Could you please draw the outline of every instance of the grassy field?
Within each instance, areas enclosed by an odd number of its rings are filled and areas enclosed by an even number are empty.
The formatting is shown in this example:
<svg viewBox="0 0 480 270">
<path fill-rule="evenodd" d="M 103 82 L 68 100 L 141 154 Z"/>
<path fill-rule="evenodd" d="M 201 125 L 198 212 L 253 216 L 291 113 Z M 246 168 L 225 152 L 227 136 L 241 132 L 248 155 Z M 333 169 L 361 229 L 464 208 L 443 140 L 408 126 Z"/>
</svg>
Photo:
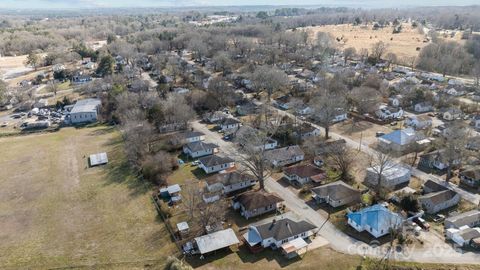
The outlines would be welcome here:
<svg viewBox="0 0 480 270">
<path fill-rule="evenodd" d="M 382 29 L 372 30 L 372 24 L 355 26 L 348 24 L 341 25 L 331 25 L 310 27 L 302 28 L 311 32 L 311 38 L 315 38 L 318 32 L 324 32 L 331 33 L 334 38 L 343 39 L 337 43 L 341 48 L 354 47 L 359 53 L 361 49 L 366 49 L 370 50 L 373 44 L 377 42 L 382 41 L 388 45 L 387 51 L 394 53 L 399 57 L 414 57 L 418 56 L 417 48 L 422 48 L 429 44 L 424 42 L 424 35 L 419 33 L 418 30 L 413 28 L 407 24 L 403 24 L 403 29 L 401 33 L 396 34 L 392 34 L 393 28 L 391 27 L 386 27 Z"/>
<path fill-rule="evenodd" d="M 100 269 L 133 269 L 137 266 L 163 261 L 165 257 L 175 252 L 175 248 L 170 239 L 150 200 L 151 186 L 136 182 L 125 163 L 122 144 L 117 131 L 113 128 L 101 126 L 90 128 L 65 128 L 57 133 L 4 138 L 0 138 L 0 169 L 2 173 L 0 179 L 0 269 L 37 268 L 48 268 L 87 265 L 94 265 Z M 87 168 L 87 155 L 104 151 L 108 152 L 110 163 L 107 167 Z"/>
</svg>

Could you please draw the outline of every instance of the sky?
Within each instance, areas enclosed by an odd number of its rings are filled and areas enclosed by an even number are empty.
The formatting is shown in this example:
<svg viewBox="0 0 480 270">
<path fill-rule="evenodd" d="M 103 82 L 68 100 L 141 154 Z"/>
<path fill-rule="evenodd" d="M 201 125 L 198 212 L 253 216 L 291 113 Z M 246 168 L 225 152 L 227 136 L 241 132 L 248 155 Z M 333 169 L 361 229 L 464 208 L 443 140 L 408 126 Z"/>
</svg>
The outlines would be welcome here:
<svg viewBox="0 0 480 270">
<path fill-rule="evenodd" d="M 300 1 L 296 0 L 0 0 L 0 8 L 9 9 L 53 9 L 76 8 L 117 8 L 140 7 L 166 7 L 211 6 L 234 6 L 257 5 L 317 5 L 330 7 L 332 6 L 361 7 L 368 8 L 377 7 L 381 8 L 386 7 L 438 6 L 480 5 L 480 0 L 379 0 L 304 0 Z"/>
</svg>

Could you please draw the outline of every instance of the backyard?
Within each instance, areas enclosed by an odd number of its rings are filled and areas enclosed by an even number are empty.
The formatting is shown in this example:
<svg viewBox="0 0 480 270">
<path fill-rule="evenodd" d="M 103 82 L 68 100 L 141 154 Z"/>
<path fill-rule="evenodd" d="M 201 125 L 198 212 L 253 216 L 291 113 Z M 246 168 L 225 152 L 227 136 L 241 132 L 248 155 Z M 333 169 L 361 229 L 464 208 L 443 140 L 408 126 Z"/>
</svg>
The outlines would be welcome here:
<svg viewBox="0 0 480 270">
<path fill-rule="evenodd" d="M 2 175 L 0 182 L 0 240 L 0 268 L 7 269 L 28 268 L 34 266 L 40 268 L 57 268 L 88 265 L 100 268 L 113 268 L 128 265 L 130 269 L 139 265 L 162 263 L 167 256 L 173 254 L 176 250 L 150 199 L 152 188 L 148 185 L 137 181 L 128 168 L 123 153 L 123 147 L 119 134 L 114 128 L 102 126 L 87 128 L 64 128 L 58 132 L 47 134 L 0 138 L 0 148 L 2 152 L 0 159 L 0 168 Z M 107 152 L 111 164 L 102 167 L 87 168 L 87 157 L 92 153 Z"/>
</svg>

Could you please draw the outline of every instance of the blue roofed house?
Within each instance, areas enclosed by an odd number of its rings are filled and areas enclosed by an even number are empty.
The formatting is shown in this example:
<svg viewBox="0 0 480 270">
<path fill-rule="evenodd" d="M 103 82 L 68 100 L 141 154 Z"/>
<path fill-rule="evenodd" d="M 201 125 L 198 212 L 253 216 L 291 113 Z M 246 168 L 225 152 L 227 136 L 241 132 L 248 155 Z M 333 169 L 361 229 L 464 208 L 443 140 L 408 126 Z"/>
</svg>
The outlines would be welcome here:
<svg viewBox="0 0 480 270">
<path fill-rule="evenodd" d="M 391 229 L 397 229 L 402 225 L 403 219 L 400 215 L 392 212 L 384 206 L 378 204 L 370 207 L 365 208 L 356 212 L 352 212 L 347 214 L 348 222 L 349 225 L 359 232 L 367 231 L 369 233 L 374 237 L 377 238 L 381 237 L 390 233 Z"/>
<path fill-rule="evenodd" d="M 402 152 L 408 151 L 418 140 L 422 139 L 420 135 L 416 133 L 414 129 L 410 128 L 405 129 L 397 130 L 390 133 L 384 135 L 378 138 L 379 148 L 383 150 L 389 151 Z"/>
</svg>

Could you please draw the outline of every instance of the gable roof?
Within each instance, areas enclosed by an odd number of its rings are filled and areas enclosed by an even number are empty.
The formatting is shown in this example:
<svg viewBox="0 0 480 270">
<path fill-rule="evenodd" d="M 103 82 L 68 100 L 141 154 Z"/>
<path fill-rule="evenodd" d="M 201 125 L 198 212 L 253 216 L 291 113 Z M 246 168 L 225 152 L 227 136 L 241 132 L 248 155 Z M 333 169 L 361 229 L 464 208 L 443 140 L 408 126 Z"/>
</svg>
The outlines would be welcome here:
<svg viewBox="0 0 480 270">
<path fill-rule="evenodd" d="M 278 241 L 281 240 L 316 229 L 316 226 L 306 221 L 294 221 L 288 218 L 286 218 L 279 220 L 273 220 L 272 222 L 261 225 L 255 227 L 262 239 L 273 238 Z"/>
<path fill-rule="evenodd" d="M 454 197 L 458 195 L 459 194 L 454 191 L 449 189 L 446 190 L 437 192 L 430 193 L 419 197 L 419 200 L 426 201 L 430 201 L 431 204 L 434 205 L 440 204 L 451 200 L 455 198 Z"/>
<path fill-rule="evenodd" d="M 470 210 L 472 211 L 465 212 L 461 214 L 451 217 L 447 218 L 445 221 L 453 224 L 458 228 L 462 227 L 463 226 L 468 225 L 475 222 L 480 222 L 480 210 Z"/>
<path fill-rule="evenodd" d="M 265 155 L 266 159 L 271 161 L 274 160 L 284 160 L 289 159 L 295 156 L 302 156 L 305 154 L 304 153 L 298 145 L 292 145 L 294 146 L 290 146 L 271 150 L 265 152 Z"/>
<path fill-rule="evenodd" d="M 85 99 L 77 101 L 73 107 L 70 113 L 80 113 L 93 112 L 97 112 L 97 107 L 101 105 L 101 101 L 98 99 L 94 99 L 88 98 L 90 99 Z"/>
<path fill-rule="evenodd" d="M 240 243 L 234 232 L 231 228 L 228 229 L 219 231 L 208 234 L 203 236 L 197 237 L 195 239 L 200 254 L 203 254 L 234 245 Z"/>
<path fill-rule="evenodd" d="M 429 190 L 430 194 L 432 192 L 437 192 L 447 190 L 448 188 L 432 180 L 427 180 L 424 184 L 423 183 L 424 189 Z"/>
<path fill-rule="evenodd" d="M 410 143 L 414 140 L 416 135 L 415 131 L 411 128 L 406 128 L 408 129 L 396 130 L 390 133 L 384 135 L 379 138 L 399 145 L 406 145 Z"/>
<path fill-rule="evenodd" d="M 367 225 L 372 228 L 378 231 L 384 229 L 394 228 L 400 225 L 403 220 L 403 218 L 399 215 L 390 211 L 390 210 L 383 206 L 379 204 L 362 209 L 359 211 L 347 214 L 347 217 L 357 224 L 363 227 Z"/>
<path fill-rule="evenodd" d="M 476 166 L 474 166 L 460 171 L 460 175 L 462 175 L 471 179 L 478 180 L 480 180 L 480 167 Z"/>
<path fill-rule="evenodd" d="M 342 181 L 337 181 L 332 183 L 311 189 L 313 190 L 311 191 L 321 197 L 330 197 L 331 199 L 336 201 L 352 197 L 359 196 L 361 192 L 360 191 L 355 189 Z"/>
<path fill-rule="evenodd" d="M 296 165 L 288 167 L 284 169 L 284 172 L 289 175 L 295 175 L 301 178 L 307 178 L 319 175 L 323 175 L 324 171 L 315 166 L 314 166 L 310 164 L 305 164 L 307 165 Z"/>
<path fill-rule="evenodd" d="M 231 185 L 248 181 L 256 179 L 255 178 L 255 177 L 249 174 L 242 173 L 235 171 L 234 172 L 230 172 L 219 174 L 213 175 L 205 179 L 205 180 L 208 185 L 212 185 L 217 183 L 221 183 L 225 186 L 227 185 Z"/>
<path fill-rule="evenodd" d="M 228 117 L 229 118 L 225 118 L 222 122 L 221 120 L 221 125 L 228 125 L 239 124 L 242 122 L 234 118 Z"/>
<path fill-rule="evenodd" d="M 252 191 L 250 192 L 244 193 L 240 195 L 237 197 L 237 201 L 248 211 L 264 207 L 281 202 L 285 201 L 284 200 L 277 196 L 277 195 L 263 191 Z"/>
<path fill-rule="evenodd" d="M 199 161 L 201 163 L 206 167 L 210 167 L 214 166 L 221 165 L 228 163 L 234 162 L 234 160 L 230 158 L 226 157 L 222 157 L 215 155 L 210 155 L 212 156 L 208 156 L 200 158 Z"/>
<path fill-rule="evenodd" d="M 211 143 L 207 143 L 200 141 L 196 141 L 198 142 L 192 142 L 185 145 L 186 148 L 190 149 L 191 152 L 207 151 L 213 149 L 218 148 L 218 145 Z"/>
<path fill-rule="evenodd" d="M 196 137 L 205 136 L 205 134 L 201 132 L 195 131 L 189 131 L 191 132 L 186 132 L 184 135 L 184 137 L 188 139 L 188 138 L 192 138 Z"/>
</svg>

